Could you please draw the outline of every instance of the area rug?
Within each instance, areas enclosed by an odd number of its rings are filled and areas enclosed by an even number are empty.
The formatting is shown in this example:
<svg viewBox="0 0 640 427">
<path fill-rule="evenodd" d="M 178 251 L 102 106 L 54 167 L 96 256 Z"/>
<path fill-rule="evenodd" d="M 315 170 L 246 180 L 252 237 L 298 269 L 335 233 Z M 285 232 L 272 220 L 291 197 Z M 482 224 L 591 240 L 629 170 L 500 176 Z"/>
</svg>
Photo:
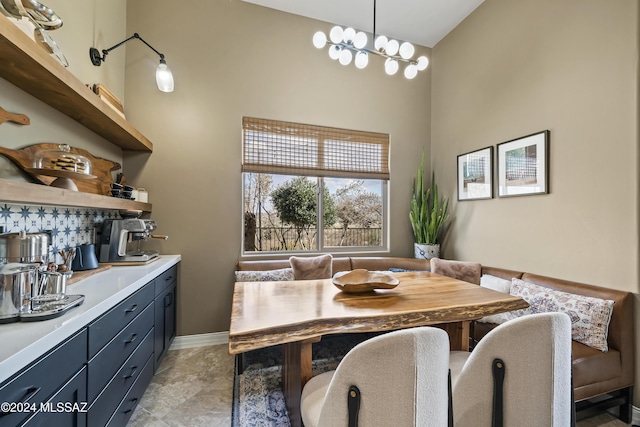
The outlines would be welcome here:
<svg viewBox="0 0 640 427">
<path fill-rule="evenodd" d="M 244 364 L 245 368 L 243 374 L 238 374 L 236 365 L 236 372 L 234 376 L 234 390 L 232 412 L 232 427 L 289 427 L 290 423 L 281 387 L 282 351 L 280 346 L 245 353 Z M 312 374 L 316 375 L 336 368 L 340 361 L 349 350 L 359 343 L 376 334 L 350 334 L 325 338 L 319 342 L 313 344 L 313 351 Z"/>
</svg>

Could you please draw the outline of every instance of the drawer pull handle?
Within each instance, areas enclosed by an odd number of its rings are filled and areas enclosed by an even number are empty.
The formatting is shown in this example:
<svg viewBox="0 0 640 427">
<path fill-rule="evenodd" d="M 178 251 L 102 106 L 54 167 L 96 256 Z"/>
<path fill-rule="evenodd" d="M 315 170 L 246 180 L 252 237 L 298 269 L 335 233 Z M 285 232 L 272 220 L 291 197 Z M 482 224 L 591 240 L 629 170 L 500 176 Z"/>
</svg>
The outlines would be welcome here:
<svg viewBox="0 0 640 427">
<path fill-rule="evenodd" d="M 166 295 L 165 300 L 165 308 L 166 308 L 170 307 L 173 303 L 173 293 L 170 293 Z"/>
<path fill-rule="evenodd" d="M 138 370 L 138 366 L 134 366 L 130 368 L 132 369 L 131 370 L 129 374 L 123 377 L 125 380 L 133 377 L 137 371 Z"/>
<path fill-rule="evenodd" d="M 27 394 L 23 400 L 22 399 L 22 403 L 26 403 L 38 393 L 41 389 L 41 387 L 38 387 L 32 386 L 27 389 Z"/>
<path fill-rule="evenodd" d="M 128 409 L 124 411 L 124 414 L 127 414 L 133 411 L 134 408 L 138 401 L 138 398 L 135 398 L 130 400 L 132 403 L 131 408 Z"/>
<path fill-rule="evenodd" d="M 138 335 L 134 333 L 129 339 L 130 340 L 125 341 L 124 344 L 127 345 L 132 343 L 136 340 Z"/>
<path fill-rule="evenodd" d="M 171 276 L 169 276 L 164 280 L 169 281 L 173 279 L 173 278 L 172 274 Z"/>
<path fill-rule="evenodd" d="M 135 304 L 133 306 L 125 311 L 125 313 L 131 313 L 137 310 L 138 306 L 139 305 Z"/>
<path fill-rule="evenodd" d="M 29 400 L 35 396 L 41 389 L 41 387 L 38 387 L 32 386 L 26 389 L 26 396 L 22 399 L 21 404 L 25 404 L 29 402 Z M 0 418 L 1 418 L 12 413 L 13 412 L 7 411 L 3 411 L 1 412 L 0 413 Z"/>
</svg>

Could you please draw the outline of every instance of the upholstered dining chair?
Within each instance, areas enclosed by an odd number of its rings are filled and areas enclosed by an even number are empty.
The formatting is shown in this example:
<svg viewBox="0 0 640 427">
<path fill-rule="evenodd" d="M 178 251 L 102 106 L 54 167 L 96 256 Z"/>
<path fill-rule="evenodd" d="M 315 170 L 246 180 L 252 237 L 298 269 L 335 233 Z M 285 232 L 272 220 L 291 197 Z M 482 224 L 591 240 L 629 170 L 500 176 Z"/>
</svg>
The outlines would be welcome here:
<svg viewBox="0 0 640 427">
<path fill-rule="evenodd" d="M 455 427 L 536 427 L 540 426 L 563 427 L 574 425 L 571 373 L 571 325 L 569 316 L 564 313 L 540 313 L 521 317 L 502 324 L 486 335 L 471 352 L 451 352 L 450 359 L 452 386 L 453 421 Z"/>
<path fill-rule="evenodd" d="M 372 338 L 354 347 L 342 360 L 335 371 L 326 372 L 311 378 L 303 389 L 301 400 L 301 415 L 305 427 L 325 427 L 329 426 L 352 427 L 382 426 L 407 427 L 421 426 L 444 427 L 448 425 L 449 402 L 448 386 L 449 342 L 447 334 L 441 329 L 430 327 L 419 327 L 389 333 Z"/>
</svg>

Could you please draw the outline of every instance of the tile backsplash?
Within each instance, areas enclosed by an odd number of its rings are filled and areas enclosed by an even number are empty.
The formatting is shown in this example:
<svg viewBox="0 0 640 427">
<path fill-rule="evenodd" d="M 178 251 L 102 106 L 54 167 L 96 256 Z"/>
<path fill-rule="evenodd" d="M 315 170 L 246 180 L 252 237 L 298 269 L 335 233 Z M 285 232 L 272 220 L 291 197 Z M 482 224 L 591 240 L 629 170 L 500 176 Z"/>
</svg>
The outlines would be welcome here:
<svg viewBox="0 0 640 427">
<path fill-rule="evenodd" d="M 53 254 L 57 254 L 61 250 L 66 250 L 79 245 L 93 242 L 95 224 L 100 223 L 107 219 L 120 217 L 118 210 L 70 207 L 66 206 L 42 206 L 4 203 L 0 202 L 0 227 L 3 227 L 5 233 L 24 231 L 28 233 L 50 231 L 52 236 L 51 249 Z"/>
</svg>

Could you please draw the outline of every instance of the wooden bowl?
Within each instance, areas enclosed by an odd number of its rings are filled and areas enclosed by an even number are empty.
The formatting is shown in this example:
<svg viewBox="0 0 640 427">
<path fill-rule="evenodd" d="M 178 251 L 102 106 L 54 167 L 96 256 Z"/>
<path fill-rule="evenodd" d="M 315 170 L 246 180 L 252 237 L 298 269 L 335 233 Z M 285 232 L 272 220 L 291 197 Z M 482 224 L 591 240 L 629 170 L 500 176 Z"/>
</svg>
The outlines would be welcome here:
<svg viewBox="0 0 640 427">
<path fill-rule="evenodd" d="M 338 273 L 332 280 L 333 284 L 342 291 L 348 293 L 357 293 L 370 292 L 376 289 L 393 289 L 399 284 L 399 280 L 391 275 L 379 272 L 371 272 L 365 269 L 358 269 L 342 274 Z"/>
</svg>

